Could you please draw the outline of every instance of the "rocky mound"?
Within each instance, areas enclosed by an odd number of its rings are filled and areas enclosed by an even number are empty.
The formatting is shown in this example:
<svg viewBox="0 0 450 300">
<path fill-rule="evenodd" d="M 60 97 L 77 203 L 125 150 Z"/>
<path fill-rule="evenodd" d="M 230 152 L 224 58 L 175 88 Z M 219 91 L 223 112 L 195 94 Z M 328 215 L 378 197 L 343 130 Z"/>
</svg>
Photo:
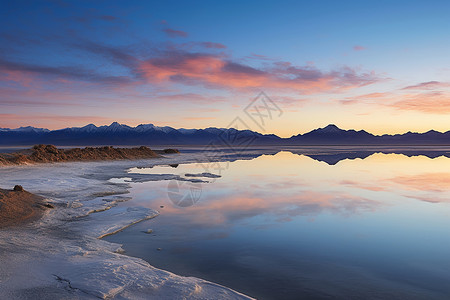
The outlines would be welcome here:
<svg viewBox="0 0 450 300">
<path fill-rule="evenodd" d="M 45 203 L 44 198 L 25 191 L 22 187 L 18 185 L 12 190 L 8 190 L 0 189 L 0 228 L 8 226 L 16 225 L 21 223 L 28 222 L 38 219 L 46 208 L 52 208 L 52 205 Z"/>
<path fill-rule="evenodd" d="M 162 151 L 166 154 L 173 154 L 180 153 L 177 149 L 173 149 L 169 148 L 170 149 L 165 149 Z"/>
<path fill-rule="evenodd" d="M 86 161 L 107 160 L 132 159 L 141 159 L 159 157 L 159 154 L 147 147 L 143 146 L 136 148 L 115 148 L 111 146 L 99 147 L 74 148 L 70 149 L 59 149 L 52 145 L 36 145 L 30 150 L 23 151 L 9 154 L 0 154 L 0 165 L 15 164 L 43 163 L 54 162 Z M 165 149 L 162 153 L 180 153 L 175 149 Z"/>
</svg>

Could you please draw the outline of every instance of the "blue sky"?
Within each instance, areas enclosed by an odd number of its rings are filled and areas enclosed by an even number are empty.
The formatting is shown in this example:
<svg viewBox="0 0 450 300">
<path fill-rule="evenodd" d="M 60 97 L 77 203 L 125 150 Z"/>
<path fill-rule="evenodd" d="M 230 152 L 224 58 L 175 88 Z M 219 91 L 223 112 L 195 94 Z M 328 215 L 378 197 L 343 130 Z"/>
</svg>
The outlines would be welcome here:
<svg viewBox="0 0 450 300">
<path fill-rule="evenodd" d="M 34 126 L 56 128 L 94 123 L 100 125 L 116 121 L 133 125 L 148 123 L 178 127 L 225 127 L 261 91 L 265 91 L 284 111 L 283 117 L 274 121 L 266 128 L 267 132 L 288 136 L 332 123 L 345 128 L 365 129 L 374 133 L 437 130 L 450 130 L 450 55 L 450 17 L 450 3 L 445 1 L 168 1 L 1 1 L 0 20 L 0 127 Z"/>
</svg>

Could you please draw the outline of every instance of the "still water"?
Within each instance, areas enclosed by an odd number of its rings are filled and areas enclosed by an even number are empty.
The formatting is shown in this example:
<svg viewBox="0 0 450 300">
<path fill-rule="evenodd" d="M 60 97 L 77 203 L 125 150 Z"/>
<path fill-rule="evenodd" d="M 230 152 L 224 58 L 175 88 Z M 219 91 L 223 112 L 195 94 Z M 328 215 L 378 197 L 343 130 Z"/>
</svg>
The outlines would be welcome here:
<svg viewBox="0 0 450 300">
<path fill-rule="evenodd" d="M 209 182 L 203 183 L 160 181 L 130 184 L 132 200 L 124 204 L 128 206 L 143 206 L 159 210 L 161 215 L 152 220 L 140 223 L 105 239 L 114 242 L 121 243 L 127 254 L 145 259 L 152 265 L 181 275 L 198 277 L 224 285 L 259 299 L 450 299 L 450 159 L 446 157 L 429 158 L 424 156 L 409 157 L 399 154 L 374 154 L 362 159 L 342 160 L 333 164 L 289 152 L 280 152 L 274 155 L 263 155 L 250 160 L 240 160 L 221 164 L 220 172 L 211 172 L 222 177 L 214 178 L 204 173 L 207 166 L 199 164 L 160 166 L 144 169 L 131 169 L 130 172 L 158 174 L 176 174 L 184 177 Z"/>
</svg>

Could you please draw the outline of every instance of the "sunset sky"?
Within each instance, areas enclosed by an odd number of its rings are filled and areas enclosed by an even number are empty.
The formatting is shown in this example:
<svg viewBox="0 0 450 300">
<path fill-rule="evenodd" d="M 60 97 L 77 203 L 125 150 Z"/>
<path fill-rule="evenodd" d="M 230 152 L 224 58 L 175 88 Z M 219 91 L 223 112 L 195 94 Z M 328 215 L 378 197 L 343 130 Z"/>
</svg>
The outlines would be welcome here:
<svg viewBox="0 0 450 300">
<path fill-rule="evenodd" d="M 129 1 L 0 1 L 0 127 L 34 126 L 55 129 L 89 124 L 104 125 L 115 121 L 134 126 L 144 123 L 181 128 L 226 127 L 236 116 L 243 116 L 243 109 L 263 90 L 283 111 L 283 115 L 268 122 L 265 132 L 287 137 L 333 123 L 344 129 L 363 129 L 376 134 L 434 130 L 450 131 L 450 1 Z M 262 131 L 250 123 L 250 129 Z"/>
</svg>

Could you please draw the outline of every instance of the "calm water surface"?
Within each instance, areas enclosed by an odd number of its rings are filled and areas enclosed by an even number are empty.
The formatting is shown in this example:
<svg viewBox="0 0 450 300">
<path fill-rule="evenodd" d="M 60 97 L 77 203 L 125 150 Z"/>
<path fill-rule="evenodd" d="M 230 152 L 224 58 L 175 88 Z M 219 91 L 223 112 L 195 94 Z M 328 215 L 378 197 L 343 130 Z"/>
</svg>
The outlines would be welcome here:
<svg viewBox="0 0 450 300">
<path fill-rule="evenodd" d="M 281 152 L 275 155 L 264 155 L 254 159 L 222 163 L 221 178 L 196 177 L 210 183 L 199 183 L 158 181 L 132 184 L 131 195 L 134 199 L 122 205 L 143 206 L 160 210 L 161 215 L 154 219 L 140 223 L 106 239 L 123 244 L 127 254 L 145 259 L 152 265 L 181 275 L 198 277 L 219 283 L 260 299 L 450 299 L 450 158 L 442 157 L 432 159 L 421 156 L 409 157 L 396 154 L 374 154 L 365 159 L 343 160 L 333 165 L 289 152 Z M 205 165 L 188 164 L 176 166 L 162 166 L 146 169 L 133 169 L 129 172 L 160 174 L 203 173 Z M 179 202 L 184 195 L 189 202 Z M 150 235 L 143 232 L 149 229 L 154 230 Z"/>
</svg>

